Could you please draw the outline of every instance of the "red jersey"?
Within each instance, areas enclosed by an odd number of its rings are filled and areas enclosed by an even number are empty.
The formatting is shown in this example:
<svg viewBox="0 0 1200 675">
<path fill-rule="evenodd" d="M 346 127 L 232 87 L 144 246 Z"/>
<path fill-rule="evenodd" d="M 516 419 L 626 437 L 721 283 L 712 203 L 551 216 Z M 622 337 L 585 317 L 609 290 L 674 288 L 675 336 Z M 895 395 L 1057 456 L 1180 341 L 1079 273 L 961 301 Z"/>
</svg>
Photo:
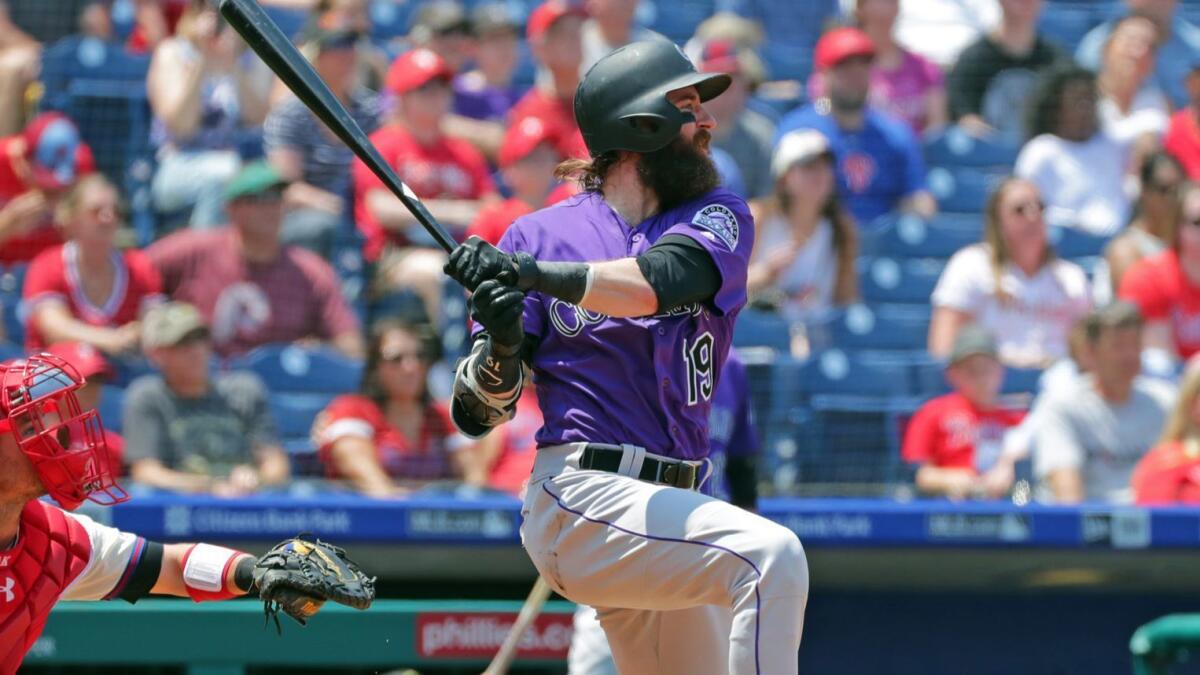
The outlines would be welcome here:
<svg viewBox="0 0 1200 675">
<path fill-rule="evenodd" d="M 480 152 L 464 140 L 443 136 L 431 145 L 420 145 L 403 126 L 393 124 L 380 129 L 370 136 L 381 155 L 420 199 L 449 199 L 476 200 L 495 194 L 495 188 L 486 159 Z M 383 184 L 361 160 L 356 159 L 353 166 L 356 224 L 367 239 L 363 252 L 368 260 L 376 260 L 389 239 L 399 244 L 405 243 L 402 236 L 388 232 L 369 212 L 366 205 L 366 196 L 372 189 L 386 189 Z"/>
<path fill-rule="evenodd" d="M 482 207 L 467 232 L 467 236 L 478 236 L 493 245 L 497 245 L 500 239 L 514 220 L 535 210 L 524 201 L 515 197 L 503 201 L 492 203 Z M 541 206 L 546 207 L 563 200 L 578 192 L 575 183 L 567 182 L 558 184 L 549 194 Z"/>
<path fill-rule="evenodd" d="M 928 401 L 919 409 L 910 422 L 905 435 L 901 456 L 907 463 L 928 464 L 941 468 L 964 468 L 979 472 L 986 471 L 1002 453 L 1005 430 L 1018 425 L 1026 413 L 1004 409 L 980 410 L 959 393 L 955 392 Z"/>
<path fill-rule="evenodd" d="M 1155 447 L 1138 462 L 1132 474 L 1131 485 L 1137 504 L 1146 506 L 1174 504 L 1200 504 L 1200 453 L 1188 452 L 1184 443 L 1172 442 Z"/>
<path fill-rule="evenodd" d="M 528 117 L 535 117 L 542 121 L 547 127 L 554 130 L 557 139 L 556 148 L 563 157 L 586 159 L 590 156 L 574 116 L 572 98 L 555 98 L 535 86 L 522 97 L 510 111 L 509 125 L 517 125 L 522 120 Z"/>
<path fill-rule="evenodd" d="M 0 264 L 29 261 L 46 249 L 61 243 L 62 240 L 49 212 L 43 224 L 27 234 L 0 241 Z M 32 189 L 18 175 L 16 164 L 23 161 L 20 151 L 25 147 L 25 139 L 20 135 L 0 138 L 0 207 L 12 199 Z M 92 173 L 95 169 L 95 162 L 90 148 L 81 141 L 76 149 L 76 176 Z"/>
<path fill-rule="evenodd" d="M 235 231 L 231 227 L 209 230 L 185 230 L 159 240 L 145 252 L 162 277 L 163 290 L 172 298 L 195 305 L 208 322 L 216 351 L 223 356 L 243 353 L 263 344 L 294 342 L 308 337 L 328 341 L 338 336 L 358 330 L 358 321 L 342 294 L 336 275 L 329 263 L 316 254 L 296 246 L 284 246 L 276 260 L 268 263 L 250 263 L 242 256 Z"/>
<path fill-rule="evenodd" d="M 1169 126 L 1163 140 L 1165 150 L 1178 160 L 1191 180 L 1200 180 L 1200 126 L 1197 122 L 1197 115 L 1190 106 L 1173 113 Z"/>
<path fill-rule="evenodd" d="M 332 446 L 337 440 L 349 436 L 363 437 L 373 442 L 380 465 L 392 478 L 431 480 L 454 478 L 456 474 L 449 455 L 460 445 L 460 438 L 451 421 L 448 409 L 439 402 L 429 402 L 418 438 L 410 439 L 389 423 L 380 407 L 369 398 L 359 395 L 344 395 L 333 400 L 320 415 L 314 426 L 314 435 L 319 445 L 319 456 L 330 478 L 340 477 L 331 457 Z"/>
<path fill-rule="evenodd" d="M 1136 303 L 1147 322 L 1167 321 L 1171 326 L 1177 350 L 1181 358 L 1186 359 L 1200 351 L 1200 289 L 1190 283 L 1181 268 L 1177 253 L 1172 249 L 1138 261 L 1130 267 L 1121 280 L 1118 292 L 1119 298 Z"/>
<path fill-rule="evenodd" d="M 531 388 L 527 388 L 518 401 L 515 417 L 491 433 L 503 434 L 500 454 L 489 472 L 488 485 L 493 488 L 519 495 L 529 478 L 532 470 L 537 448 L 535 436 L 544 423 L 536 397 Z"/>
<path fill-rule="evenodd" d="M 39 304 L 49 301 L 63 302 L 72 316 L 81 322 L 100 327 L 118 327 L 138 319 L 144 310 L 163 299 L 161 277 L 142 251 L 128 250 L 123 253 L 115 249 L 110 252 L 111 261 L 116 271 L 112 292 L 99 306 L 88 298 L 84 292 L 78 266 L 78 247 L 74 241 L 42 251 L 30 265 L 24 283 L 23 300 L 28 318 L 26 325 L 26 348 L 30 351 L 37 351 L 48 346 L 48 342 L 41 334 L 33 318 Z"/>
</svg>

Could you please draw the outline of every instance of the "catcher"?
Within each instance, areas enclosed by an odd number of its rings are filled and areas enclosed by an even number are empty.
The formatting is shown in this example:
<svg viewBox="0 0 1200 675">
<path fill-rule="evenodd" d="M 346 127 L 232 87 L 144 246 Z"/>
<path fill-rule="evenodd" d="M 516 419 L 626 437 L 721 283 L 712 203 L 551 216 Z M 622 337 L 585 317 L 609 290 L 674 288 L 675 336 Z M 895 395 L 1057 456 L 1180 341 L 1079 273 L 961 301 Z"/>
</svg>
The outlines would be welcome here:
<svg viewBox="0 0 1200 675">
<path fill-rule="evenodd" d="M 283 610 L 302 624 L 329 599 L 360 609 L 367 609 L 374 597 L 374 584 L 340 549 L 318 541 L 294 539 L 281 543 L 260 559 L 246 553 L 204 543 L 163 545 L 99 524 L 87 517 L 69 513 L 85 500 L 112 506 L 129 498 L 115 481 L 97 412 L 81 409 L 75 393 L 84 382 L 71 365 L 49 354 L 0 363 L 0 675 L 13 675 L 42 630 L 49 613 L 58 599 L 85 600 L 123 599 L 131 603 L 150 594 L 186 596 L 196 601 L 225 600 L 257 591 L 270 618 Z M 48 493 L 62 508 L 39 499 Z"/>
</svg>

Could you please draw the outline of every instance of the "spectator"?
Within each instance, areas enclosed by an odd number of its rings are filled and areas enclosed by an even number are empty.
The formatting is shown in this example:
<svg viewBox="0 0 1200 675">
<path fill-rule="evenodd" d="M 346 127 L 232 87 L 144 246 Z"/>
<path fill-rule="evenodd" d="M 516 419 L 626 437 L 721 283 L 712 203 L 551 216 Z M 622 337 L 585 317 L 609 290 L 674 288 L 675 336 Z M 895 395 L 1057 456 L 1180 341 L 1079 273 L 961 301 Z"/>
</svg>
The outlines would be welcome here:
<svg viewBox="0 0 1200 675">
<path fill-rule="evenodd" d="M 475 55 L 471 23 L 462 4 L 456 0 L 433 0 L 422 5 L 417 14 L 409 35 L 410 41 L 414 47 L 423 47 L 432 51 L 445 61 L 452 72 L 460 72 Z"/>
<path fill-rule="evenodd" d="M 620 47 L 635 42 L 666 38 L 658 33 L 635 23 L 638 0 L 586 0 L 584 4 L 588 17 L 581 30 L 583 60 L 581 72 L 585 72 L 602 57 Z"/>
<path fill-rule="evenodd" d="M 146 252 L 162 276 L 164 289 L 171 298 L 195 304 L 210 325 L 213 347 L 222 356 L 238 355 L 262 344 L 317 340 L 327 341 L 347 356 L 360 357 L 365 353 L 358 323 L 339 290 L 337 279 L 329 264 L 311 252 L 280 243 L 283 194 L 288 183 L 264 161 L 247 164 L 228 185 L 225 194 L 232 225 L 208 231 L 186 231 L 173 234 L 150 247 Z"/>
<path fill-rule="evenodd" d="M 263 80 L 261 63 L 247 47 L 245 42 L 224 22 L 206 0 L 192 0 L 179 23 L 176 36 L 163 41 L 154 52 L 147 78 L 147 89 L 154 118 L 151 140 L 159 147 L 158 166 L 151 186 L 156 209 L 169 213 L 190 209 L 190 225 L 207 228 L 224 222 L 222 210 L 225 185 L 239 169 L 240 160 L 237 148 L 239 130 L 261 127 L 267 113 L 269 80 Z"/>
<path fill-rule="evenodd" d="M 340 33 L 345 32 L 355 33 L 359 38 L 355 46 L 356 56 L 356 86 L 373 91 L 380 91 L 391 59 L 387 50 L 375 44 L 370 37 L 372 33 L 372 22 L 368 0 L 317 0 L 304 43 L 311 43 L 311 38 L 324 32 Z"/>
<path fill-rule="evenodd" d="M 62 242 L 60 234 L 53 222 L 54 209 L 59 200 L 80 176 L 94 171 L 94 160 L 90 149 L 80 138 L 78 130 L 70 120 L 59 113 L 50 112 L 40 115 L 30 122 L 21 134 L 0 138 L 0 265 L 29 261 L 46 249 Z"/>
<path fill-rule="evenodd" d="M 932 295 L 933 312 L 929 332 L 929 352 L 936 357 L 949 356 L 959 333 L 966 324 L 975 323 L 997 341 L 1000 362 L 1013 367 L 1044 367 L 1067 355 L 1070 325 L 1089 310 L 1088 284 L 1085 272 L 1077 264 L 1056 258 L 1048 242 L 1041 198 L 1037 186 L 1021 178 L 1009 178 L 996 189 L 986 205 L 984 241 L 956 252 L 947 265 Z"/>
<path fill-rule="evenodd" d="M 925 169 L 920 145 L 910 128 L 900 120 L 867 105 L 870 93 L 870 70 L 875 54 L 873 43 L 866 34 L 856 28 L 838 28 L 824 35 L 816 47 L 815 64 L 824 79 L 828 97 L 789 113 L 780 122 L 777 138 L 795 129 L 812 128 L 819 130 L 829 138 L 836 158 L 839 186 L 848 208 L 862 227 L 869 227 L 876 218 L 896 209 L 931 217 L 937 210 L 936 202 L 925 186 Z"/>
<path fill-rule="evenodd" d="M 468 474 L 469 481 L 480 486 L 486 481 L 481 466 L 462 459 L 473 454 L 467 446 L 470 442 L 454 429 L 447 406 L 431 398 L 427 384 L 429 367 L 437 358 L 437 337 L 426 327 L 394 320 L 385 320 L 373 326 L 361 393 L 338 397 L 319 415 L 314 425 L 313 436 L 319 446 L 320 457 L 330 477 L 348 480 L 355 489 L 373 497 L 400 496 L 428 481 L 450 479 Z"/>
<path fill-rule="evenodd" d="M 1200 57 L 1193 64 L 1186 77 L 1186 84 L 1190 102 L 1175 112 L 1171 118 L 1164 140 L 1164 147 L 1182 164 L 1190 180 L 1200 180 Z"/>
<path fill-rule="evenodd" d="M 904 121 L 919 135 L 929 130 L 943 126 L 946 121 L 946 94 L 942 73 L 936 64 L 898 45 L 892 32 L 899 12 L 900 0 L 856 0 L 854 4 L 854 20 L 856 25 L 871 38 L 876 53 L 871 76 L 870 104 Z M 818 72 L 809 81 L 809 95 L 814 100 L 826 95 L 822 73 Z"/>
<path fill-rule="evenodd" d="M 517 218 L 560 200 L 571 194 L 572 183 L 555 183 L 555 168 L 562 158 L 555 145 L 556 139 L 552 130 L 547 128 L 540 119 L 531 117 L 508 129 L 500 154 L 500 166 L 504 181 L 514 196 L 504 201 L 490 203 L 483 207 L 467 232 L 468 236 L 478 236 L 495 245 L 513 221 Z"/>
<path fill-rule="evenodd" d="M 1140 180 L 1142 189 L 1134 218 L 1126 229 L 1109 243 L 1105 250 L 1105 258 L 1113 291 L 1116 292 L 1126 271 L 1137 261 L 1163 252 L 1175 239 L 1175 232 L 1180 220 L 1179 191 L 1185 179 L 1182 167 L 1170 155 L 1160 151 L 1149 156 L 1142 166 Z"/>
<path fill-rule="evenodd" d="M 996 132 L 1013 141 L 1026 137 L 1022 117 L 1014 112 L 1026 110 L 1028 97 L 1040 72 L 1065 58 L 1064 54 L 1036 29 L 1043 4 L 1042 0 L 999 0 L 1002 16 L 999 25 L 966 48 L 955 62 L 947 80 L 950 117 L 966 130 L 980 136 Z"/>
<path fill-rule="evenodd" d="M 999 24 L 1001 12 L 998 0 L 902 0 L 900 15 L 897 21 L 896 32 L 897 40 L 906 48 L 932 61 L 945 69 L 952 67 L 963 50 L 983 35 L 989 33 Z"/>
<path fill-rule="evenodd" d="M 1100 98 L 1098 111 L 1102 128 L 1108 136 L 1122 143 L 1135 143 L 1146 150 L 1145 154 L 1158 147 L 1160 138 L 1167 129 L 1170 108 L 1165 96 L 1151 83 L 1158 35 L 1156 25 L 1146 16 L 1132 14 L 1117 21 L 1106 43 L 1097 82 Z"/>
<path fill-rule="evenodd" d="M 170 302 L 154 308 L 146 317 L 143 327 L 143 348 L 161 373 L 140 377 L 129 386 L 124 403 L 125 452 L 133 480 L 153 487 L 187 493 L 210 493 L 225 497 L 245 495 L 284 481 L 289 477 L 288 457 L 278 443 L 275 425 L 268 412 L 266 387 L 251 373 L 226 373 L 210 376 L 211 336 L 197 308 L 186 303 Z"/>
<path fill-rule="evenodd" d="M 144 254 L 136 250 L 120 251 L 114 246 L 119 223 L 117 190 L 100 174 L 93 174 L 80 179 L 59 205 L 59 217 L 67 242 L 43 251 L 30 265 L 23 291 L 24 311 L 27 315 L 26 349 L 35 352 L 54 342 L 77 341 L 113 355 L 137 351 L 140 338 L 139 320 L 145 310 L 162 299 L 160 276 Z"/>
<path fill-rule="evenodd" d="M 496 195 L 485 158 L 466 141 L 445 135 L 440 125 L 451 104 L 450 81 L 454 74 L 444 60 L 428 49 L 415 49 L 399 57 L 389 70 L 387 88 L 396 98 L 396 107 L 389 122 L 370 137 L 384 158 L 441 223 L 464 230 L 476 217 L 481 206 Z M 378 261 L 376 285 L 380 292 L 398 288 L 414 289 L 424 301 L 428 315 L 436 322 L 440 305 L 445 253 L 439 249 L 419 247 L 420 242 L 432 242 L 408 209 L 392 195 L 360 159 L 353 162 L 356 223 L 366 238 L 364 253 L 368 261 Z"/>
<path fill-rule="evenodd" d="M 996 343 L 987 330 L 968 324 L 956 336 L 944 374 L 954 392 L 927 401 L 911 419 L 904 436 L 902 456 L 905 461 L 917 466 L 915 481 L 917 489 L 923 493 L 958 500 L 969 498 L 1000 498 L 1006 496 L 1013 483 L 1015 456 L 1023 450 L 1013 448 L 1007 432 L 1022 421 L 1024 413 L 1001 407 L 999 397 L 1005 371 L 997 357 Z"/>
<path fill-rule="evenodd" d="M 1087 324 L 1087 346 L 1092 372 L 1078 380 L 1073 387 L 1046 393 L 1031 413 L 1038 421 L 1034 431 L 1034 472 L 1046 489 L 1046 497 L 1058 503 L 1075 503 L 1085 500 L 1126 501 L 1131 472 L 1162 430 L 1174 394 L 1166 383 L 1138 376 L 1141 366 L 1142 318 L 1136 307 L 1128 303 L 1116 302 L 1093 313 Z"/>
<path fill-rule="evenodd" d="M 134 28 L 126 42 L 126 49 L 133 53 L 143 54 L 152 52 L 160 43 L 174 34 L 178 24 L 189 5 L 189 0 L 134 0 Z M 112 12 L 107 3 L 100 2 L 107 13 Z"/>
<path fill-rule="evenodd" d="M 748 274 L 747 289 L 751 295 L 783 295 L 782 312 L 792 322 L 805 323 L 819 319 L 835 306 L 845 305 L 857 300 L 857 280 L 855 264 L 858 247 L 854 222 L 840 204 L 833 174 L 834 159 L 827 138 L 818 131 L 806 129 L 791 132 L 783 137 L 772 160 L 771 170 L 776 179 L 775 192 L 755 216 L 759 229 Z"/>
<path fill-rule="evenodd" d="M 86 343 L 74 342 L 61 342 L 49 346 L 44 350 L 70 364 L 85 381 L 82 387 L 74 392 L 81 410 L 100 410 L 104 386 L 113 375 L 110 365 L 101 353 Z M 113 431 L 108 420 L 101 420 L 105 423 L 104 430 L 104 438 L 108 448 L 112 475 L 117 478 L 124 475 L 124 441 L 121 435 Z"/>
<path fill-rule="evenodd" d="M 11 19 L 7 2 L 0 2 L 0 137 L 19 133 L 25 122 L 26 98 L 27 89 L 36 81 L 40 67 L 40 44 Z"/>
<path fill-rule="evenodd" d="M 580 7 L 561 0 L 546 0 L 531 13 L 526 28 L 527 42 L 539 67 L 534 87 L 520 99 L 511 112 L 509 123 L 515 125 L 527 117 L 538 117 L 558 134 L 560 153 L 567 157 L 585 158 L 589 156 L 574 118 L 573 98 L 580 79 L 582 61 L 581 28 L 586 14 Z"/>
<path fill-rule="evenodd" d="M 1177 0 L 1125 0 L 1130 12 L 1147 16 L 1156 23 L 1160 37 L 1154 82 L 1161 91 L 1165 92 L 1175 107 L 1182 107 L 1188 100 L 1184 86 L 1184 80 L 1191 65 L 1200 55 L 1200 28 L 1177 14 Z M 1084 37 L 1076 51 L 1076 60 L 1084 68 L 1099 70 L 1105 45 L 1119 18 L 1097 26 Z"/>
<path fill-rule="evenodd" d="M 706 110 L 720 122 L 712 132 L 712 146 L 730 155 L 736 165 L 746 187 L 746 198 L 761 198 L 772 190 L 772 181 L 769 168 L 775 133 L 775 123 L 768 116 L 746 105 L 766 78 L 765 67 L 752 48 L 740 46 L 730 40 L 717 39 L 705 43 L 698 60 L 700 72 L 725 72 L 731 75 L 731 85 L 719 96 L 705 103 Z"/>
<path fill-rule="evenodd" d="M 264 142 L 268 160 L 278 173 L 291 183 L 285 193 L 285 212 L 281 236 L 282 243 L 302 246 L 326 258 L 330 257 L 335 233 L 348 215 L 345 202 L 351 191 L 350 171 L 354 154 L 303 103 L 292 95 L 272 110 L 264 125 Z M 320 31 L 309 42 L 316 51 L 314 61 L 317 72 L 365 132 L 372 133 L 379 124 L 379 100 L 372 92 L 356 85 L 356 73 L 358 33 L 346 31 Z"/>
<path fill-rule="evenodd" d="M 1180 219 L 1171 248 L 1156 255 L 1144 258 L 1133 264 L 1122 277 L 1118 290 L 1119 297 L 1137 304 L 1146 320 L 1146 348 L 1184 359 L 1189 359 L 1200 350 L 1200 185 L 1189 183 L 1180 190 Z"/>
<path fill-rule="evenodd" d="M 1128 145 L 1116 141 L 1101 130 L 1097 112 L 1098 94 L 1094 74 L 1076 67 L 1066 66 L 1047 72 L 1031 98 L 1029 132 L 1034 137 L 1025 144 L 1016 161 L 1014 173 L 1034 183 L 1047 203 L 1046 218 L 1051 225 L 1073 228 L 1099 236 L 1112 236 L 1127 222 L 1130 202 L 1126 192 L 1126 178 L 1131 168 Z"/>
<path fill-rule="evenodd" d="M 1200 392 L 1200 369 L 1193 368 L 1186 373 L 1181 384 L 1178 398 L 1166 422 L 1164 430 L 1156 446 L 1141 459 L 1134 468 L 1130 483 L 1135 503 L 1141 506 L 1162 506 L 1176 504 L 1200 505 L 1200 408 L 1197 404 L 1197 396 Z"/>
<path fill-rule="evenodd" d="M 537 448 L 535 435 L 544 423 L 533 386 L 527 386 L 518 400 L 514 418 L 478 441 L 475 447 L 475 457 L 469 460 L 486 472 L 486 483 L 488 487 L 521 497 L 532 471 Z"/>
<path fill-rule="evenodd" d="M 468 118 L 501 124 L 520 97 L 520 91 L 512 82 L 519 60 L 520 25 L 514 18 L 506 5 L 499 3 L 487 3 L 478 6 L 472 15 L 471 25 L 476 44 L 476 55 L 474 68 L 457 76 L 453 81 L 455 113 Z"/>
</svg>

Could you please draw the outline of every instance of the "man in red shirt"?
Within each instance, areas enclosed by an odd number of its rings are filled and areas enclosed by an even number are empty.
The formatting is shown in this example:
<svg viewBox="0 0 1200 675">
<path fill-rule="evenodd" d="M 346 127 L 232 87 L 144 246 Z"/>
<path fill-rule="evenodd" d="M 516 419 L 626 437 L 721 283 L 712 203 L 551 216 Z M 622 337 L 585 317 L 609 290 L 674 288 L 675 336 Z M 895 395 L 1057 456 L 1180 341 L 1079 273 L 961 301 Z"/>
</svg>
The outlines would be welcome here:
<svg viewBox="0 0 1200 675">
<path fill-rule="evenodd" d="M 957 500 L 972 497 L 998 498 L 1006 495 L 1013 482 L 1015 453 L 1005 446 L 1006 432 L 1023 420 L 1024 413 L 1003 409 L 998 406 L 998 396 L 1005 372 L 997 357 L 995 342 L 987 333 L 975 326 L 967 326 L 957 336 L 945 374 L 955 392 L 927 401 L 908 424 L 901 455 L 906 462 L 918 465 L 915 483 L 921 492 Z"/>
<path fill-rule="evenodd" d="M 462 231 L 475 219 L 481 206 L 497 196 L 485 157 L 467 141 L 445 135 L 441 126 L 454 101 L 450 82 L 454 73 L 443 59 L 428 48 L 417 48 L 399 56 L 389 69 L 384 87 L 395 96 L 395 108 L 390 121 L 370 137 L 376 148 L 440 223 Z M 382 290 L 412 289 L 420 295 L 432 320 L 436 321 L 440 304 L 445 253 L 437 249 L 410 212 L 359 159 L 354 161 L 355 222 L 367 240 L 363 252 L 368 261 L 378 261 L 376 287 Z"/>
<path fill-rule="evenodd" d="M 232 225 L 210 230 L 186 230 L 170 235 L 148 248 L 146 253 L 162 277 L 163 290 L 170 298 L 197 306 L 210 328 L 214 347 L 221 356 L 235 355 L 267 343 L 287 343 L 314 338 L 327 342 L 348 356 L 360 358 L 365 350 L 358 321 L 342 295 L 333 267 L 318 255 L 299 247 L 281 244 L 282 194 L 287 184 L 277 172 L 265 162 L 254 162 L 243 167 L 226 188 L 227 209 Z"/>
<path fill-rule="evenodd" d="M 1180 197 L 1181 215 L 1172 248 L 1158 254 L 1141 259 L 1132 265 L 1123 276 L 1118 287 L 1118 297 L 1138 305 L 1145 322 L 1144 349 L 1159 351 L 1170 357 L 1188 359 L 1200 351 L 1200 185 L 1189 183 L 1183 187 Z"/>
<path fill-rule="evenodd" d="M 526 30 L 528 43 L 539 68 L 534 87 L 512 108 L 509 121 L 514 126 L 527 117 L 536 117 L 558 134 L 558 149 L 563 156 L 585 159 L 589 156 L 573 114 L 573 98 L 581 76 L 580 70 L 583 58 L 581 30 L 586 13 L 582 7 L 560 0 L 548 0 L 537 7 L 530 15 Z"/>
<path fill-rule="evenodd" d="M 43 250 L 62 242 L 53 222 L 53 213 L 56 203 L 74 183 L 78 176 L 95 171 L 94 160 L 90 149 L 80 138 L 78 130 L 68 118 L 59 113 L 43 113 L 30 122 L 21 134 L 0 138 L 0 253 L 0 265 L 29 261 Z"/>
<path fill-rule="evenodd" d="M 506 131 L 499 155 L 499 162 L 504 181 L 514 196 L 502 202 L 494 202 L 483 207 L 467 232 L 468 236 L 478 236 L 496 246 L 508 227 L 516 218 L 561 200 L 573 194 L 573 182 L 556 183 L 554 176 L 555 168 L 562 158 L 556 146 L 557 140 L 554 130 L 537 117 L 528 117 Z"/>
</svg>

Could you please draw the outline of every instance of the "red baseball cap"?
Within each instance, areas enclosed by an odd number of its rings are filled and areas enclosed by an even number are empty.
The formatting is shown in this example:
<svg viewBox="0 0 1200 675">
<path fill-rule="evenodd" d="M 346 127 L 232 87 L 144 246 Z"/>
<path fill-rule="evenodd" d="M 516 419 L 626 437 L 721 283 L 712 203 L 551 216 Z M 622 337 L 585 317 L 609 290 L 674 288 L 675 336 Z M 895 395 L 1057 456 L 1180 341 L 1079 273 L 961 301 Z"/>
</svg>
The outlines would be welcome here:
<svg viewBox="0 0 1200 675">
<path fill-rule="evenodd" d="M 739 69 L 738 52 L 737 47 L 733 41 L 721 39 L 717 39 L 706 43 L 701 53 L 699 68 L 700 72 L 713 73 L 736 73 Z"/>
<path fill-rule="evenodd" d="M 849 58 L 861 56 L 873 58 L 876 52 L 873 42 L 866 33 L 856 28 L 844 27 L 832 30 L 824 34 L 817 43 L 815 50 L 814 65 L 819 70 L 825 70 L 834 67 Z"/>
<path fill-rule="evenodd" d="M 81 142 L 79 131 L 73 122 L 63 114 L 55 112 L 48 112 L 35 117 L 26 127 L 23 134 L 26 145 L 26 156 L 32 171 L 32 178 L 35 184 L 44 189 L 60 189 L 70 185 L 74 182 L 78 172 L 77 155 Z"/>
<path fill-rule="evenodd" d="M 76 369 L 81 376 L 87 379 L 97 376 L 109 377 L 112 372 L 111 366 L 102 354 L 95 348 L 89 344 L 80 342 L 58 342 L 46 348 L 47 352 L 65 361 Z"/>
<path fill-rule="evenodd" d="M 504 136 L 498 155 L 498 162 L 501 167 L 508 167 L 530 155 L 541 143 L 554 143 L 557 139 L 557 135 L 550 125 L 536 117 L 527 117 L 519 123 L 508 128 Z"/>
<path fill-rule="evenodd" d="M 396 94 L 402 94 L 421 87 L 437 77 L 448 81 L 454 77 L 454 70 L 436 53 L 424 47 L 411 50 L 399 56 L 391 65 L 386 75 L 385 84 L 388 90 Z"/>
<path fill-rule="evenodd" d="M 548 0 L 538 6 L 530 15 L 526 27 L 527 40 L 532 41 L 540 37 L 557 21 L 567 16 L 577 16 L 587 18 L 587 12 L 582 6 L 566 0 Z"/>
</svg>

